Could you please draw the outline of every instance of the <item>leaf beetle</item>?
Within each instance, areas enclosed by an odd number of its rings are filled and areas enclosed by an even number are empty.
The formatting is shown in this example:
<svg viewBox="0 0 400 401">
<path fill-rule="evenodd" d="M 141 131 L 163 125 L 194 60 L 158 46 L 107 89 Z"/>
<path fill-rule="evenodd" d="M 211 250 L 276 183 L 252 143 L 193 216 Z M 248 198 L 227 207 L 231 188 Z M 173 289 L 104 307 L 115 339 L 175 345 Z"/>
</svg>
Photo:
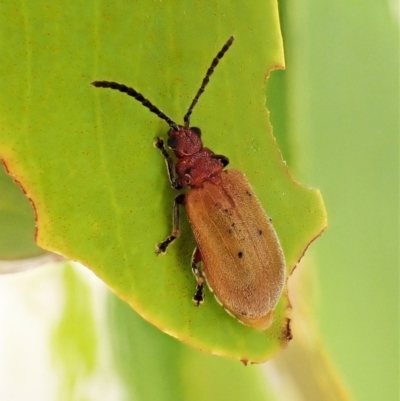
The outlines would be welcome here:
<svg viewBox="0 0 400 401">
<path fill-rule="evenodd" d="M 157 245 L 157 254 L 163 254 L 174 240 L 180 236 L 180 206 L 184 205 L 197 245 L 192 257 L 191 267 L 198 283 L 193 300 L 198 307 L 204 300 L 203 288 L 206 281 L 218 301 L 227 311 L 241 322 L 254 328 L 262 330 L 268 328 L 273 320 L 273 312 L 283 290 L 285 279 L 285 260 L 276 232 L 243 172 L 232 169 L 224 170 L 230 160 L 226 157 L 215 153 L 203 146 L 200 128 L 190 126 L 190 118 L 195 105 L 204 91 L 215 68 L 235 40 L 232 35 L 213 60 L 194 99 L 184 117 L 184 126 L 176 123 L 141 94 L 134 89 L 115 82 L 103 81 L 91 82 L 95 87 L 115 89 L 132 96 L 169 125 L 167 145 L 175 153 L 176 163 L 166 149 L 163 139 L 158 137 L 154 144 L 166 161 L 169 179 L 173 188 L 178 190 L 189 186 L 187 193 L 176 196 L 173 205 L 173 228 L 170 236 Z"/>
</svg>

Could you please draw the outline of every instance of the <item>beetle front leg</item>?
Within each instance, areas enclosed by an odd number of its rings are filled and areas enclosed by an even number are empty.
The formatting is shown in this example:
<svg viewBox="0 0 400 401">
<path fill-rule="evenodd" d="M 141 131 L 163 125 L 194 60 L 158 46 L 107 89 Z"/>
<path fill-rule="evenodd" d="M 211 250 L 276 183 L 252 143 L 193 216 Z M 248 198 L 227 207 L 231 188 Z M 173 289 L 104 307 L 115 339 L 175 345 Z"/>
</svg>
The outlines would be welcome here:
<svg viewBox="0 0 400 401">
<path fill-rule="evenodd" d="M 167 166 L 168 175 L 171 185 L 173 188 L 178 190 L 182 188 L 182 186 L 176 176 L 176 174 L 174 166 L 174 162 L 164 145 L 164 142 L 162 138 L 158 137 L 157 137 L 155 143 L 154 141 L 154 146 L 160 151 L 166 162 Z"/>
<path fill-rule="evenodd" d="M 197 282 L 196 291 L 193 300 L 196 306 L 200 306 L 204 301 L 204 286 L 205 278 L 202 272 L 199 268 L 199 264 L 202 260 L 200 251 L 198 247 L 197 246 L 194 252 L 193 252 L 191 265 L 194 276 L 195 275 Z"/>
<path fill-rule="evenodd" d="M 173 207 L 173 229 L 171 235 L 164 240 L 160 243 L 156 245 L 156 250 L 157 248 L 156 255 L 165 254 L 168 247 L 174 240 L 180 236 L 180 215 L 179 206 L 184 203 L 185 195 L 181 194 L 176 196 L 174 200 Z"/>
</svg>

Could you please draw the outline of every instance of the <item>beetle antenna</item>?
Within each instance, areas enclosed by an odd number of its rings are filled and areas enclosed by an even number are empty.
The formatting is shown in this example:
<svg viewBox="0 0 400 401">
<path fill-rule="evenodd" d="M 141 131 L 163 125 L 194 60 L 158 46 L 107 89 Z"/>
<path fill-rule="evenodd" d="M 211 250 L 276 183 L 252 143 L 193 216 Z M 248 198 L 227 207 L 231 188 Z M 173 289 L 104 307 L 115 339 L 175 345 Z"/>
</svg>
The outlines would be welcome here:
<svg viewBox="0 0 400 401">
<path fill-rule="evenodd" d="M 200 97 L 204 91 L 210 79 L 210 78 L 219 62 L 228 50 L 232 44 L 234 40 L 234 36 L 231 36 L 213 60 L 203 80 L 201 85 L 189 108 L 184 117 L 184 123 L 185 127 L 189 127 L 190 123 L 190 117 L 194 107 L 197 103 Z"/>
<path fill-rule="evenodd" d="M 133 97 L 152 112 L 160 118 L 164 120 L 168 123 L 170 127 L 177 131 L 179 130 L 179 126 L 170 118 L 164 113 L 155 106 L 147 99 L 141 94 L 132 88 L 126 86 L 115 82 L 103 81 L 95 81 L 90 84 L 96 87 L 107 88 L 118 90 L 128 95 Z"/>
</svg>

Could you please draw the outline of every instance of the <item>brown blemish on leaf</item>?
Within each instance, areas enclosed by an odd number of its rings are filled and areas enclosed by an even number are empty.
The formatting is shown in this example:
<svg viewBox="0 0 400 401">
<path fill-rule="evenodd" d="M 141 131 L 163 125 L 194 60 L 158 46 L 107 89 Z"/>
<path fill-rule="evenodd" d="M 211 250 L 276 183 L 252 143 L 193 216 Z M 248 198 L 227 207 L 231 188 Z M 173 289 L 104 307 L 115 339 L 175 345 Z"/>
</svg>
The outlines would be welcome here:
<svg viewBox="0 0 400 401">
<path fill-rule="evenodd" d="M 291 320 L 290 318 L 286 318 L 286 323 L 282 331 L 281 336 L 281 340 L 285 343 L 287 343 L 292 340 L 293 336 L 292 337 L 291 324 Z"/>
</svg>

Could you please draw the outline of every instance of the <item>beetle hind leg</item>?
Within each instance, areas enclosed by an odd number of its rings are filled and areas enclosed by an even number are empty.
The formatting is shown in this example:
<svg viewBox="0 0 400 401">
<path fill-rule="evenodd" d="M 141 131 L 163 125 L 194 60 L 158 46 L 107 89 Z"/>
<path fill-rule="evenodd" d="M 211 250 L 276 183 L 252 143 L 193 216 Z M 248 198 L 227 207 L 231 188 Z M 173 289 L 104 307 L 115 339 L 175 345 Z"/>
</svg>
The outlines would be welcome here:
<svg viewBox="0 0 400 401">
<path fill-rule="evenodd" d="M 199 265 L 201 261 L 201 255 L 200 251 L 198 247 L 197 246 L 193 253 L 191 264 L 192 271 L 196 278 L 197 282 L 196 291 L 193 300 L 196 306 L 200 306 L 204 301 L 204 286 L 205 278 L 202 272 L 199 268 Z"/>
</svg>

